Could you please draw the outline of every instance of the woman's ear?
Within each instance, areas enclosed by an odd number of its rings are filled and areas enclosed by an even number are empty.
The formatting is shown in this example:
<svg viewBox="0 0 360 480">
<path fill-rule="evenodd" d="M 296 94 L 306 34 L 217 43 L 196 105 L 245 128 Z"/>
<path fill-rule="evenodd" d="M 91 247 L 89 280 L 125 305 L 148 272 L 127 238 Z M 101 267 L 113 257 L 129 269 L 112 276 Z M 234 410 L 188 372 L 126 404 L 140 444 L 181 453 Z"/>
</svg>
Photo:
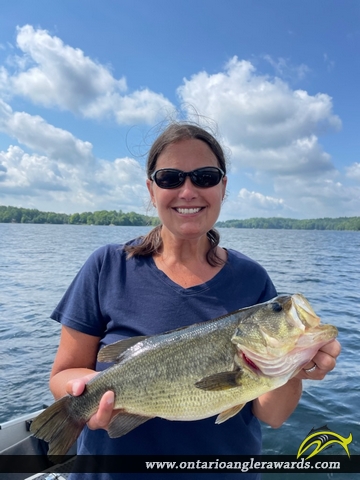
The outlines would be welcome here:
<svg viewBox="0 0 360 480">
<path fill-rule="evenodd" d="M 227 178 L 227 176 L 224 176 L 222 180 L 223 190 L 223 194 L 222 198 L 224 201 L 224 199 L 226 195 Z"/>
</svg>

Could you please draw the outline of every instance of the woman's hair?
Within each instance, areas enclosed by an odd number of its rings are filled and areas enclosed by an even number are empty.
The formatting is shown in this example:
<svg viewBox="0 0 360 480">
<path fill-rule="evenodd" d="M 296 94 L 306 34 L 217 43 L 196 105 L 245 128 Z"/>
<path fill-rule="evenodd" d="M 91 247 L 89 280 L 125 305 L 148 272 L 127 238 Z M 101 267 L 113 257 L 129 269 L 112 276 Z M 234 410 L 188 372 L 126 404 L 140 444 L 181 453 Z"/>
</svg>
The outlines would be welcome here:
<svg viewBox="0 0 360 480">
<path fill-rule="evenodd" d="M 171 123 L 154 142 L 149 151 L 147 162 L 147 176 L 149 180 L 156 169 L 157 160 L 160 155 L 168 145 L 188 139 L 195 139 L 200 140 L 207 144 L 218 160 L 219 166 L 226 175 L 226 159 L 222 148 L 217 140 L 209 132 L 194 124 L 188 123 Z M 160 253 L 162 249 L 162 244 L 161 231 L 162 225 L 158 225 L 145 236 L 141 238 L 140 242 L 136 245 L 127 245 L 125 248 L 128 254 L 128 258 L 135 256 L 146 256 Z M 217 266 L 224 263 L 216 253 L 216 248 L 219 244 L 220 238 L 219 232 L 213 228 L 206 234 L 210 243 L 210 248 L 206 256 L 208 263 L 212 266 Z"/>
<path fill-rule="evenodd" d="M 148 154 L 147 167 L 147 175 L 149 179 L 156 169 L 157 160 L 160 155 L 168 145 L 187 139 L 195 139 L 200 140 L 207 144 L 218 160 L 219 166 L 224 172 L 226 175 L 226 162 L 224 153 L 222 148 L 214 136 L 202 128 L 194 124 L 184 123 L 171 123 L 164 131 L 154 142 Z"/>
</svg>

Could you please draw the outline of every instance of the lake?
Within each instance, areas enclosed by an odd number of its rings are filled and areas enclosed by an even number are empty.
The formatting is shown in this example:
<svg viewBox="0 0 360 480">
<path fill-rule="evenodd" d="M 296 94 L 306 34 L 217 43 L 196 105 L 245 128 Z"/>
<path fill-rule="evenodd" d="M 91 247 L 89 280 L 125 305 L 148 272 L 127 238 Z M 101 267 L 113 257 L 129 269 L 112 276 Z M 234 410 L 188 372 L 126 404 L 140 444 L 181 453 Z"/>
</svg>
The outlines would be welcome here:
<svg viewBox="0 0 360 480">
<path fill-rule="evenodd" d="M 336 369 L 320 382 L 305 381 L 303 395 L 297 409 L 280 429 L 274 430 L 264 426 L 264 454 L 296 454 L 299 446 L 311 429 L 327 425 L 329 429 L 345 437 L 352 433 L 353 440 L 349 447 L 351 455 L 360 455 L 360 384 L 359 380 L 360 310 L 360 232 L 338 231 L 254 230 L 242 229 L 220 229 L 222 246 L 238 250 L 260 262 L 267 270 L 280 293 L 303 293 L 323 321 L 337 326 L 342 349 Z M 0 377 L 0 422 L 7 421 L 26 412 L 35 411 L 52 402 L 47 383 L 51 366 L 57 347 L 60 328 L 49 316 L 75 275 L 92 251 L 107 243 L 121 243 L 147 232 L 147 227 L 72 226 L 64 225 L 0 224 L 0 328 L 1 350 Z M 306 472 L 306 479 L 329 478 L 333 479 L 350 478 L 343 474 L 324 474 L 312 475 Z M 346 455 L 341 445 L 334 445 L 330 452 L 336 455 Z M 282 479 L 300 478 L 300 474 L 281 474 Z M 276 478 L 267 473 L 263 478 Z"/>
</svg>

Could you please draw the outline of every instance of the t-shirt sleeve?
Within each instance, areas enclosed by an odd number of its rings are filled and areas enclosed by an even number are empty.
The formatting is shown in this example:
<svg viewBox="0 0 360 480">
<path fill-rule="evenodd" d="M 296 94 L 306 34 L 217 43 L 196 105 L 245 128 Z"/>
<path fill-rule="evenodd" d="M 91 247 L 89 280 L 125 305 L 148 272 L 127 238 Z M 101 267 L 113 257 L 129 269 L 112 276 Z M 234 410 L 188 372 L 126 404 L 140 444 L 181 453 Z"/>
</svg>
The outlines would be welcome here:
<svg viewBox="0 0 360 480">
<path fill-rule="evenodd" d="M 261 293 L 258 303 L 266 302 L 267 301 L 272 299 L 277 296 L 277 291 L 272 281 L 266 271 L 264 271 L 265 279 L 263 291 Z"/>
<path fill-rule="evenodd" d="M 237 251 L 229 249 L 229 274 L 226 288 L 239 303 L 235 308 L 243 308 L 268 301 L 277 296 L 277 291 L 266 269 L 256 261 Z"/>
<path fill-rule="evenodd" d="M 60 302 L 50 316 L 53 319 L 64 325 L 86 334 L 102 337 L 106 329 L 106 322 L 102 315 L 99 296 L 99 289 L 100 275 L 102 268 L 104 253 L 104 246 L 92 254 L 80 270 L 70 285 Z"/>
</svg>

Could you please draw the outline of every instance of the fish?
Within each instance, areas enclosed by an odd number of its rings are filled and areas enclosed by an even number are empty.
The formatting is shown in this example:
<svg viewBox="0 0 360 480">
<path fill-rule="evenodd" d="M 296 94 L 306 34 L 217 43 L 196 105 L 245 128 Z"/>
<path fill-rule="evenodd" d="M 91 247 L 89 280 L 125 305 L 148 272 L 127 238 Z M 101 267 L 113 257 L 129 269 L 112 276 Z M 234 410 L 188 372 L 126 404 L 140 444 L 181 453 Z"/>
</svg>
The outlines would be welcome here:
<svg viewBox="0 0 360 480">
<path fill-rule="evenodd" d="M 115 413 L 107 429 L 110 438 L 121 437 L 149 420 L 158 417 L 171 421 L 195 421 L 217 415 L 215 423 L 219 424 L 228 420 L 239 412 L 245 404 L 270 391 L 282 386 L 313 358 L 319 348 L 337 337 L 336 326 L 322 324 L 307 299 L 300 294 L 278 296 L 269 301 L 241 309 L 215 319 L 194 324 L 157 335 L 133 337 L 103 347 L 98 354 L 98 361 L 114 364 L 90 380 L 80 396 L 66 395 L 47 408 L 33 420 L 30 428 L 33 435 L 49 443 L 48 456 L 63 456 L 77 439 L 89 418 L 96 412 L 101 398 L 106 391 L 111 390 L 115 393 Z"/>
<path fill-rule="evenodd" d="M 310 453 L 310 454 L 305 457 L 305 461 L 306 460 L 316 455 L 322 451 L 326 449 L 331 448 L 333 444 L 337 444 L 341 445 L 346 452 L 350 459 L 350 454 L 348 446 L 352 441 L 353 439 L 351 432 L 348 437 L 344 437 L 328 428 L 327 424 L 322 427 L 318 428 L 312 428 L 311 430 L 300 446 L 297 455 L 297 459 L 303 455 L 304 455 L 306 451 L 314 447 Z"/>
</svg>

